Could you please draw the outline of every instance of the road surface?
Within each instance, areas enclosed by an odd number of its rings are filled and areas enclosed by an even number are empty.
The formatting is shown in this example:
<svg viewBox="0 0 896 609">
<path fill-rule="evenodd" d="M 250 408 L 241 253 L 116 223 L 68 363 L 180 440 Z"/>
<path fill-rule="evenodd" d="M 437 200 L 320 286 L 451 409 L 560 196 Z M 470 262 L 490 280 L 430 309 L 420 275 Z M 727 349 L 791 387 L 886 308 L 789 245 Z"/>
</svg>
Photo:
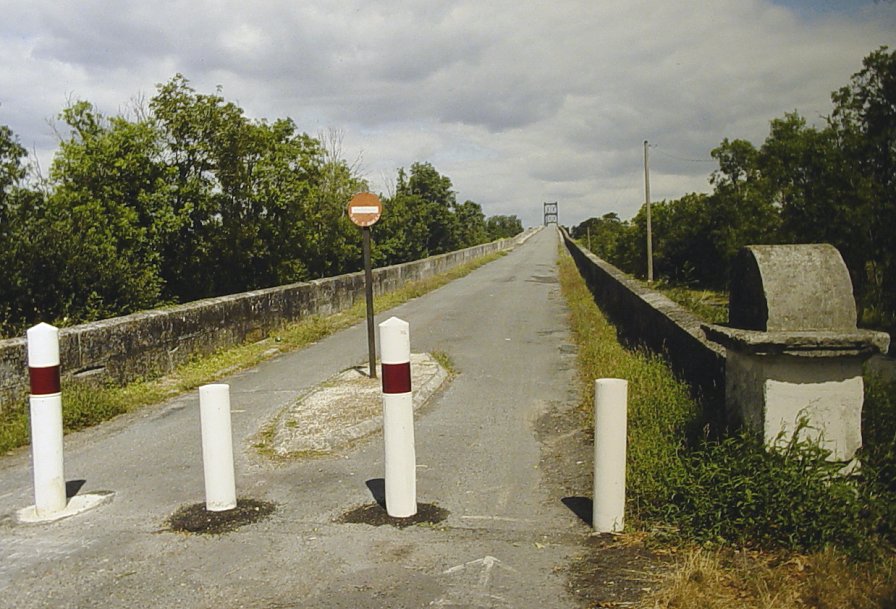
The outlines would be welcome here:
<svg viewBox="0 0 896 609">
<path fill-rule="evenodd" d="M 572 407 L 574 366 L 557 279 L 558 234 L 551 226 L 509 254 L 438 290 L 378 316 L 378 322 L 394 314 L 410 323 L 412 352 L 444 351 L 460 372 L 416 417 L 417 501 L 443 507 L 449 514 L 442 522 L 401 528 L 338 521 L 351 509 L 373 503 L 383 478 L 382 434 L 376 434 L 337 455 L 284 462 L 269 461 L 252 448 L 257 432 L 276 414 L 304 392 L 342 370 L 366 361 L 366 330 L 360 325 L 221 381 L 231 384 L 238 496 L 276 503 L 276 511 L 267 519 L 219 536 L 189 535 L 166 530 L 165 520 L 180 507 L 204 501 L 197 392 L 65 437 L 65 477 L 83 492 L 114 491 L 112 503 L 63 521 L 41 525 L 17 525 L 12 514 L 33 502 L 29 452 L 0 458 L 0 607 L 22 609 L 42 607 L 336 608 L 413 607 L 578 607 L 581 603 L 570 593 L 565 570 L 589 536 L 590 528 L 566 506 L 544 466 L 545 447 L 537 432 L 540 419 Z M 574 464 L 587 472 L 591 462 Z"/>
</svg>

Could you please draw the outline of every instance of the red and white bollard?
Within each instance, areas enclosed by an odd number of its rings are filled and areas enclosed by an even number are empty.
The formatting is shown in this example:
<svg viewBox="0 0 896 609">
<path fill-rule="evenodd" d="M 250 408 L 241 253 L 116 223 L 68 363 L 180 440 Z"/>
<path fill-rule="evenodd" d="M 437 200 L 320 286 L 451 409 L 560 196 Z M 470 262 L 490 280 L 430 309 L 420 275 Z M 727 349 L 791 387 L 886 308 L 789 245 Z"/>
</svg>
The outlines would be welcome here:
<svg viewBox="0 0 896 609">
<path fill-rule="evenodd" d="M 63 432 L 58 328 L 45 323 L 41 323 L 27 330 L 27 346 L 30 383 L 30 412 L 35 504 L 34 511 L 38 518 L 48 517 L 65 509 L 67 501 L 64 472 L 63 451 Z"/>
<path fill-rule="evenodd" d="M 627 441 L 627 393 L 628 381 L 621 379 L 599 379 L 595 381 L 594 442 L 594 487 L 592 520 L 593 528 L 598 532 L 620 532 L 624 528 L 626 451 Z"/>
<path fill-rule="evenodd" d="M 400 518 L 413 516 L 417 513 L 416 490 L 416 466 L 413 412 L 413 400 L 411 382 L 409 323 L 393 317 L 379 324 L 381 357 L 384 416 L 385 480 L 386 510 L 389 516 Z"/>
<path fill-rule="evenodd" d="M 223 511 L 234 509 L 237 505 L 235 482 L 229 385 L 225 384 L 210 384 L 199 387 L 200 401 L 200 415 L 206 501 L 206 510 L 211 511 Z"/>
</svg>

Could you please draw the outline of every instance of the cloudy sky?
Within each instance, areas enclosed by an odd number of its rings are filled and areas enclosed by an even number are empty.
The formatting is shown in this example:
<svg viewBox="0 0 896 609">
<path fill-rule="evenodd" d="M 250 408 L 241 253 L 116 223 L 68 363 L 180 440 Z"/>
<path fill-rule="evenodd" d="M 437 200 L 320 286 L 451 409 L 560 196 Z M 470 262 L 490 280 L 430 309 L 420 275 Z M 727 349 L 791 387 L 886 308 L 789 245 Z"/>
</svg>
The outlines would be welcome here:
<svg viewBox="0 0 896 609">
<path fill-rule="evenodd" d="M 388 193 L 398 168 L 426 160 L 452 179 L 459 199 L 479 201 L 487 215 L 516 214 L 528 225 L 541 224 L 544 201 L 559 201 L 560 221 L 568 226 L 612 210 L 629 219 L 643 202 L 643 140 L 650 140 L 651 190 L 654 201 L 708 189 L 709 153 L 724 137 L 763 141 L 770 120 L 794 109 L 816 123 L 831 111 L 830 93 L 861 68 L 861 59 L 881 45 L 896 46 L 896 2 L 892 0 L 508 0 L 261 0 L 249 1 L 171 0 L 0 0 L 0 124 L 8 125 L 45 166 L 58 144 L 51 122 L 70 99 L 85 99 L 109 115 L 122 111 L 136 98 L 153 96 L 156 85 L 182 72 L 199 92 L 212 93 L 219 84 L 226 99 L 237 102 L 251 118 L 291 117 L 312 136 L 331 128 L 344 132 L 344 156 L 361 159 L 361 170 L 374 191 Z"/>
</svg>

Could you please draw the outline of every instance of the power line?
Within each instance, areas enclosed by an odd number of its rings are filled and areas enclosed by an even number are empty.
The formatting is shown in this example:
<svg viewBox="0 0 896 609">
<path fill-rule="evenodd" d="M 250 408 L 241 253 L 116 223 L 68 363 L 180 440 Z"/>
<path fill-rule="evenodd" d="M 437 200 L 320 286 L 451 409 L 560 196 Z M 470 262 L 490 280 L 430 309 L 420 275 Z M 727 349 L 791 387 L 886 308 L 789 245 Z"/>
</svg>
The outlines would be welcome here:
<svg viewBox="0 0 896 609">
<path fill-rule="evenodd" d="M 649 146 L 655 149 L 655 151 L 667 157 L 677 160 L 686 162 L 707 163 L 716 163 L 715 159 L 699 159 L 687 158 L 667 153 L 660 149 L 655 144 Z"/>
</svg>

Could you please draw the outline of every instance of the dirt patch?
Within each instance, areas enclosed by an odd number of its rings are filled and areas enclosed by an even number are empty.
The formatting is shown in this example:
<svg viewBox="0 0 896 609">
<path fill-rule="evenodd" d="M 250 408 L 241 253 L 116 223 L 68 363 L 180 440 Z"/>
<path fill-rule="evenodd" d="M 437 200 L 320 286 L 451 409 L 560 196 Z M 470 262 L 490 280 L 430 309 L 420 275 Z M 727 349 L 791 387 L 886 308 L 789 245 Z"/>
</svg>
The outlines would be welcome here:
<svg viewBox="0 0 896 609">
<path fill-rule="evenodd" d="M 633 605 L 642 599 L 656 584 L 659 574 L 665 567 L 665 560 L 647 547 L 637 534 L 593 534 L 584 544 L 584 552 L 572 562 L 567 571 L 567 582 L 571 591 L 589 607 L 619 607 Z"/>
<path fill-rule="evenodd" d="M 167 530 L 195 534 L 210 534 L 215 535 L 233 531 L 243 526 L 263 520 L 272 514 L 276 506 L 272 503 L 251 499 L 238 499 L 236 508 L 224 511 L 207 511 L 205 503 L 198 503 L 183 507 L 170 516 L 166 522 Z"/>
<path fill-rule="evenodd" d="M 570 592 L 586 607 L 627 607 L 638 603 L 655 585 L 657 574 L 665 568 L 666 557 L 653 551 L 644 541 L 645 535 L 637 533 L 595 535 L 591 527 L 593 482 L 593 433 L 584 414 L 568 404 L 555 403 L 536 423 L 535 430 L 542 447 L 541 469 L 544 483 L 550 491 L 552 501 L 561 502 L 581 520 L 581 552 L 567 566 L 565 573 Z"/>
<path fill-rule="evenodd" d="M 449 515 L 449 511 L 435 504 L 419 503 L 417 514 L 404 518 L 396 518 L 389 516 L 385 508 L 377 502 L 355 508 L 342 515 L 336 522 L 343 524 L 350 523 L 378 526 L 389 525 L 399 528 L 403 528 L 413 525 L 427 524 L 434 525 L 444 521 Z"/>
</svg>

